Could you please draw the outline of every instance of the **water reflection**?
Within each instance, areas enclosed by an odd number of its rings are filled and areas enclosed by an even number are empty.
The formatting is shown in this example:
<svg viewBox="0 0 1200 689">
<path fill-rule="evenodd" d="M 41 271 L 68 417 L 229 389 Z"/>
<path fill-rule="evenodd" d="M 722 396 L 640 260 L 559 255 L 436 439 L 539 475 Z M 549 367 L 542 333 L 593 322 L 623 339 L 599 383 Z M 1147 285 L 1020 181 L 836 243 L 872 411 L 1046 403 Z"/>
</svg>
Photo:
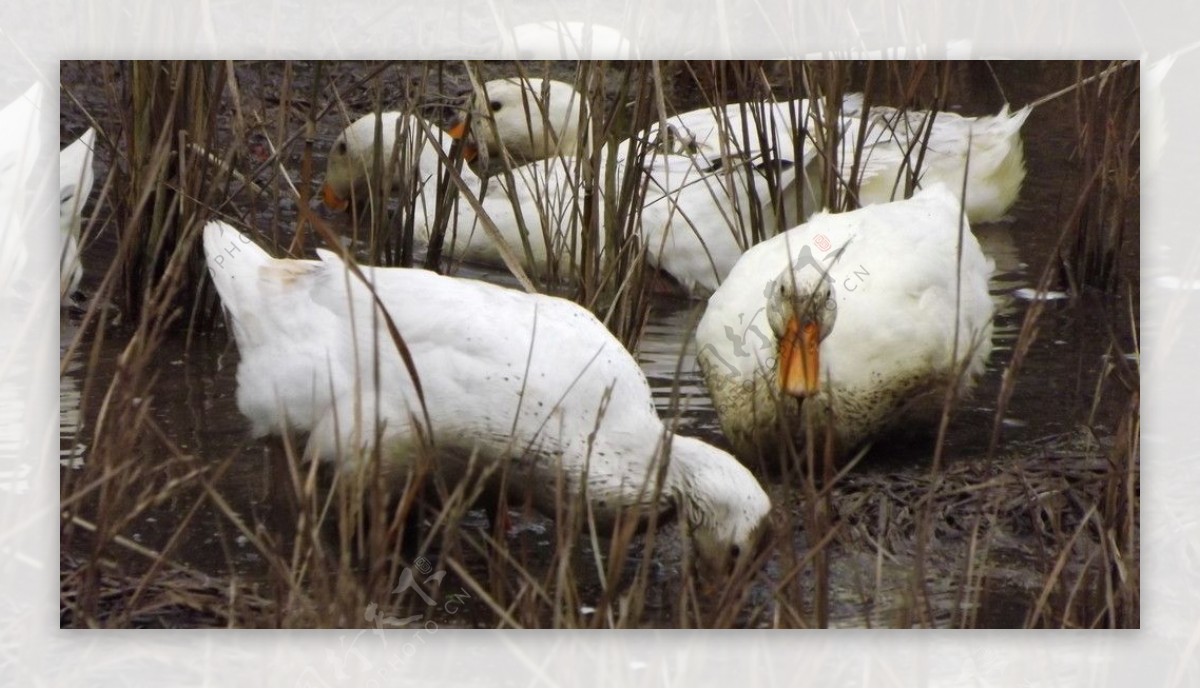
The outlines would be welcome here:
<svg viewBox="0 0 1200 689">
<path fill-rule="evenodd" d="M 82 442 L 81 393 L 80 387 L 84 372 L 79 353 L 75 352 L 65 363 L 65 369 L 60 378 L 60 450 L 59 459 L 61 467 L 69 469 L 79 469 L 83 467 L 87 446 Z M 77 324 L 73 319 L 62 317 L 60 327 L 60 358 L 66 357 L 68 348 L 78 334 Z"/>
</svg>

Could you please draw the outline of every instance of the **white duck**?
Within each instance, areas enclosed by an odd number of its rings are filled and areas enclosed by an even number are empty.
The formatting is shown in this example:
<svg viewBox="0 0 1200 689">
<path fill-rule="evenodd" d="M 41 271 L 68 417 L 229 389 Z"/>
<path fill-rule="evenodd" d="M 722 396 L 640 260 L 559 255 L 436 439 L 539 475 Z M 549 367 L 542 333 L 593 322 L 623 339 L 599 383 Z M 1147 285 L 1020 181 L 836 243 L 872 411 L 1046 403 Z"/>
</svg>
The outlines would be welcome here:
<svg viewBox="0 0 1200 689">
<path fill-rule="evenodd" d="M 696 332 L 698 359 L 725 432 L 741 458 L 775 455 L 780 428 L 789 428 L 802 443 L 806 426 L 822 431 L 832 422 L 838 452 L 848 452 L 890 428 L 923 423 L 938 416 L 948 384 L 956 384 L 965 393 L 982 371 L 991 347 L 993 305 L 987 289 L 992 267 L 962 216 L 957 195 L 941 184 L 917 192 L 911 199 L 872 206 L 841 214 L 818 213 L 802 225 L 759 244 L 747 251 L 710 300 Z M 957 258 L 961 235 L 961 271 Z"/>
<path fill-rule="evenodd" d="M 635 138 L 668 154 L 656 156 L 649 188 L 670 199 L 674 217 L 665 218 L 644 205 L 642 213 L 652 213 L 652 222 L 642 224 L 650 264 L 672 275 L 694 297 L 707 297 L 718 287 L 747 248 L 795 222 L 802 207 L 807 214 L 817 207 L 819 199 L 817 153 L 820 146 L 806 99 L 792 101 L 735 103 L 721 108 L 703 108 L 666 118 L 666 133 L 662 134 L 661 123 L 655 123 Z M 759 223 L 752 222 L 753 215 L 763 218 Z"/>
<path fill-rule="evenodd" d="M 944 184 L 955 190 L 962 188 L 964 168 L 967 172 L 966 212 L 971 222 L 989 222 L 1001 219 L 1014 203 L 1026 173 L 1020 129 L 1033 108 L 1029 105 L 1012 114 L 1006 104 L 996 116 L 966 117 L 949 112 L 903 111 L 884 106 L 870 107 L 859 159 L 859 205 L 882 203 L 903 197 L 907 172 L 918 169 L 916 188 Z M 703 108 L 667 118 L 668 138 L 676 152 L 697 156 L 713 170 L 731 159 L 754 161 L 773 159 L 799 164 L 806 171 L 805 180 L 820 180 L 817 150 L 821 149 L 822 107 L 811 107 L 807 98 L 777 103 L 734 103 L 721 108 Z M 838 125 L 832 130 L 839 139 L 838 154 L 840 180 L 850 180 L 859 141 L 859 123 L 863 113 L 863 95 L 853 92 L 843 98 Z M 816 182 L 805 181 L 804 217 L 818 209 L 821 195 L 812 188 Z M 658 123 L 646 130 L 649 140 L 660 139 Z M 927 123 L 929 116 L 933 118 L 928 144 L 922 154 Z M 797 131 L 805 131 L 804 139 L 798 141 Z M 789 201 L 795 194 L 783 194 Z"/>
<path fill-rule="evenodd" d="M 950 112 L 902 111 L 890 107 L 874 106 L 869 111 L 860 165 L 859 205 L 887 202 L 904 196 L 906 180 L 912 170 L 917 169 L 917 188 L 943 184 L 956 191 L 963 188 L 963 176 L 966 171 L 965 211 L 971 223 L 990 222 L 1002 219 L 1015 202 L 1026 173 L 1020 129 L 1032 110 L 1031 105 L 1011 114 L 1007 104 L 994 116 L 966 117 Z M 848 127 L 842 141 L 840 157 L 842 179 L 849 179 L 858 137 L 857 127 Z M 931 115 L 933 119 L 926 146 L 926 129 Z"/>
<path fill-rule="evenodd" d="M 580 140 L 579 124 L 581 95 L 573 85 L 561 81 L 519 77 L 492 80 L 483 84 L 483 94 L 472 94 L 469 107 L 472 114 L 472 133 L 475 139 L 484 143 L 489 156 L 496 156 L 506 152 L 519 164 L 564 155 L 573 155 L 578 151 Z M 452 135 L 459 139 L 466 134 L 466 121 L 463 117 L 449 129 Z M 471 161 L 478 151 L 470 144 L 464 149 L 464 156 Z"/>
<path fill-rule="evenodd" d="M 760 176 L 756 198 L 762 200 L 766 220 L 761 237 L 773 236 L 778 214 L 787 220 L 809 215 L 820 206 L 822 178 L 820 108 L 811 108 L 804 99 L 782 103 L 730 104 L 722 110 L 707 108 L 668 118 L 666 139 L 659 135 L 660 125 L 651 126 L 644 135 L 648 141 L 665 142 L 671 151 L 691 158 L 692 166 L 679 162 L 662 166 L 656 176 L 662 179 L 669 170 L 692 170 L 692 178 L 711 171 L 710 180 L 724 178 L 723 187 L 732 188 L 729 164 L 740 165 L 742 171 L 768 160 L 790 169 L 776 181 L 779 213 L 769 214 L 769 187 Z M 917 180 L 917 188 L 944 185 L 958 193 L 966 170 L 966 213 L 972 223 L 999 220 L 1015 203 L 1025 172 L 1020 128 L 1030 112 L 1029 106 L 1010 116 L 1006 106 L 997 116 L 969 118 L 947 113 L 936 114 Z M 713 293 L 748 245 L 746 233 L 730 232 L 735 224 L 712 220 L 691 226 L 659 222 L 648 225 L 647 240 L 651 263 L 675 276 L 695 297 Z M 924 138 L 923 129 L 930 112 L 902 113 L 886 106 L 871 108 L 857 171 L 860 184 L 858 200 L 861 205 L 884 203 L 903 196 L 905 171 L 915 166 Z M 676 202 L 679 217 L 716 218 L 731 215 L 730 209 L 746 202 L 746 174 L 737 177 L 740 194 L 693 194 Z M 847 181 L 854 170 L 854 152 L 859 140 L 862 94 L 846 95 L 838 127 L 840 178 Z M 802 141 L 792 135 L 800 126 L 805 133 Z"/>
<path fill-rule="evenodd" d="M 509 466 L 509 489 L 522 501 L 528 491 L 540 510 L 552 515 L 561 498 L 586 499 L 602 523 L 635 506 L 663 514 L 675 512 L 685 524 L 702 566 L 720 570 L 750 555 L 771 508 L 768 497 L 750 472 L 726 452 L 694 439 L 670 434 L 654 412 L 649 385 L 634 359 L 591 313 L 569 301 L 415 269 L 363 268 L 381 302 L 406 343 L 424 396 L 424 411 L 414 381 L 380 319 L 369 289 L 331 252 L 319 250 L 320 260 L 273 260 L 244 235 L 219 221 L 205 227 L 204 242 L 209 271 L 230 317 L 241 356 L 237 375 L 239 408 L 251 422 L 254 434 L 308 432 L 308 455 L 352 469 L 376 436 L 373 420 L 379 418 L 389 473 L 403 476 L 418 444 L 417 429 L 436 447 L 439 473 L 448 481 L 463 480 L 468 457 Z"/>
<path fill-rule="evenodd" d="M 459 199 L 444 240 L 444 251 L 455 260 L 503 266 L 505 251 L 525 268 L 532 268 L 545 275 L 553 263 L 560 276 L 568 276 L 577 264 L 582 249 L 577 235 L 584 208 L 577 196 L 577 173 L 571 158 L 528 164 L 514 169 L 511 189 L 505 176 L 494 176 L 485 181 L 464 165 L 459 173 L 497 229 L 502 242 L 495 241 L 484 228 L 476 210 L 465 200 Z M 437 140 L 429 140 L 419 119 L 394 111 L 382 113 L 382 138 L 378 148 L 375 143 L 375 115 L 368 114 L 355 121 L 338 136 L 328 156 L 322 196 L 327 207 L 345 211 L 352 201 L 371 198 L 371 173 L 377 148 L 389 163 L 381 167 L 390 188 L 407 188 L 417 195 L 415 208 L 417 239 L 426 244 L 430 240 L 437 206 L 437 174 L 440 168 L 439 146 L 445 154 L 450 149 L 450 136 L 434 128 Z M 408 166 L 397 165 L 398 160 L 408 161 Z"/>
<path fill-rule="evenodd" d="M 60 152 L 59 184 L 60 188 L 60 266 L 61 270 L 60 291 L 62 299 L 67 300 L 71 294 L 77 290 L 83 274 L 79 248 L 82 209 L 90 194 L 94 182 L 93 155 L 95 140 L 95 131 L 90 127 L 81 137 Z"/>
<path fill-rule="evenodd" d="M 647 263 L 672 276 L 690 296 L 698 298 L 710 295 L 730 271 L 747 247 L 774 234 L 779 221 L 771 201 L 770 183 L 764 166 L 744 166 L 711 172 L 702 170 L 697 159 L 686 155 L 671 155 L 652 152 L 644 158 L 645 189 L 636 227 L 646 248 Z M 775 183 L 786 188 L 796 178 L 795 168 L 788 163 L 776 168 Z M 618 158 L 618 163 L 624 171 L 624 159 Z"/>
</svg>

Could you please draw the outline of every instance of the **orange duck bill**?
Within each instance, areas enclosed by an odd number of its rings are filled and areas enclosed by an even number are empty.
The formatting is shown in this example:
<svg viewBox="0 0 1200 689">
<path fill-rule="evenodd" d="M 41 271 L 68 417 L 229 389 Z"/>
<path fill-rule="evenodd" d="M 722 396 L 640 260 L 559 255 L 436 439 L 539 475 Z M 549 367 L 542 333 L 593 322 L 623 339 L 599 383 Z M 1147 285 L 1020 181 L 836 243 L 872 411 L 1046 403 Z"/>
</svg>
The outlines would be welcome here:
<svg viewBox="0 0 1200 689">
<path fill-rule="evenodd" d="M 341 197 L 337 193 L 329 183 L 325 183 L 322 188 L 322 195 L 323 203 L 329 208 L 335 211 L 345 211 L 349 204 L 348 200 Z"/>
<path fill-rule="evenodd" d="M 474 161 L 478 154 L 478 148 L 474 141 L 468 138 L 468 131 L 465 119 L 456 122 L 449 128 L 448 132 L 452 138 L 456 139 L 463 140 L 462 153 L 464 160 L 469 162 Z"/>
<path fill-rule="evenodd" d="M 811 322 L 805 323 L 802 327 L 796 317 L 788 319 L 784 335 L 779 344 L 779 356 L 780 388 L 784 393 L 797 397 L 803 397 L 811 395 L 819 391 L 819 324 Z"/>
</svg>

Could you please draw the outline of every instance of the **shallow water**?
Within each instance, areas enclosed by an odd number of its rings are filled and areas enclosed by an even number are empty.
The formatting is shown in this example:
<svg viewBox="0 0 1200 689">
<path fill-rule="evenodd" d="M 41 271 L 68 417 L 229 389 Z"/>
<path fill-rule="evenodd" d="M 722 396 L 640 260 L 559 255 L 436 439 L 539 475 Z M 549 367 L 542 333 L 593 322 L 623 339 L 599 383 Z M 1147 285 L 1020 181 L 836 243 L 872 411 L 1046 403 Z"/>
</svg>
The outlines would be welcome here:
<svg viewBox="0 0 1200 689">
<path fill-rule="evenodd" d="M 984 379 L 954 415 L 946 446 L 947 462 L 976 461 L 988 451 L 1003 370 L 1010 359 L 1030 301 L 1019 296 L 1034 285 L 1046 265 L 1078 185 L 1078 173 L 1069 158 L 1067 103 L 1051 103 L 1034 112 L 1024 128 L 1028 175 L 1011 220 L 973 228 L 986 253 L 997 263 L 991 287 L 997 307 L 994 347 Z M 1074 432 L 1085 423 L 1098 435 L 1111 434 L 1116 402 L 1107 394 L 1093 415 L 1092 402 L 1112 331 L 1126 349 L 1133 349 L 1126 303 L 1137 307 L 1137 237 L 1128 240 L 1124 263 L 1132 292 L 1114 297 L 1087 296 L 1048 302 L 1003 420 L 1000 454 L 1018 452 L 1037 440 Z M 218 487 L 241 518 L 287 528 L 274 511 L 267 445 L 248 438 L 248 427 L 235 406 L 237 351 L 222 330 L 187 343 L 181 335 L 171 336 L 154 356 L 160 374 L 152 400 L 152 416 L 180 450 L 212 462 L 237 455 Z M 652 386 L 656 406 L 664 418 L 677 418 L 680 431 L 724 446 L 716 414 L 700 376 L 691 333 L 702 312 L 702 303 L 669 297 L 657 297 L 636 354 Z M 100 345 L 98 356 L 87 366 L 78 358 L 67 363 L 61 385 L 61 443 L 63 472 L 78 471 L 88 457 L 89 421 L 103 402 L 104 385 L 87 386 L 88 375 L 107 385 L 124 344 L 119 329 Z M 900 592 L 904 584 L 905 563 L 880 567 L 873 552 L 844 545 L 834 549 L 831 625 L 887 624 L 896 601 L 876 601 L 867 613 L 862 604 L 862 578 L 883 580 L 866 588 Z M 235 571 L 252 578 L 263 574 L 262 559 L 216 510 L 202 508 L 187 528 L 184 542 L 174 549 L 178 560 L 213 574 Z M 1000 549 L 989 563 L 997 571 L 981 598 L 980 625 L 1019 626 L 1042 573 L 1040 564 L 1015 547 Z M 132 540 L 158 549 L 176 530 L 184 505 L 172 504 L 149 510 L 125 532 Z M 927 461 L 906 459 L 898 464 L 884 460 L 861 470 L 927 474 Z M 111 239 L 103 236 L 84 253 L 85 266 L 107 265 L 112 253 Z M 931 592 L 939 621 L 946 621 L 956 603 L 952 585 Z M 659 549 L 661 584 L 667 587 L 678 566 L 678 547 Z M 513 285 L 512 278 L 489 269 L 465 268 L 458 274 Z M 544 521 L 529 521 L 523 526 L 535 546 L 546 543 Z M 949 583 L 961 544 L 950 544 L 943 559 Z M 64 316 L 63 347 L 76 335 L 75 316 Z M 316 150 L 328 147 L 337 128 L 323 127 Z M 64 129 L 75 129 L 78 113 L 64 104 Z M 1028 99 L 1055 89 L 1034 84 L 1022 89 Z M 776 500 L 791 489 L 774 483 L 768 488 Z M 98 279 L 93 271 L 85 278 L 84 290 L 94 289 Z M 771 563 L 766 579 L 779 576 L 778 564 Z M 798 547 L 806 544 L 803 533 L 796 533 Z M 472 520 L 487 524 L 480 512 Z M 891 447 L 872 453 L 887 456 Z M 104 178 L 102 161 L 97 187 Z M 766 587 L 754 594 L 766 597 Z"/>
</svg>

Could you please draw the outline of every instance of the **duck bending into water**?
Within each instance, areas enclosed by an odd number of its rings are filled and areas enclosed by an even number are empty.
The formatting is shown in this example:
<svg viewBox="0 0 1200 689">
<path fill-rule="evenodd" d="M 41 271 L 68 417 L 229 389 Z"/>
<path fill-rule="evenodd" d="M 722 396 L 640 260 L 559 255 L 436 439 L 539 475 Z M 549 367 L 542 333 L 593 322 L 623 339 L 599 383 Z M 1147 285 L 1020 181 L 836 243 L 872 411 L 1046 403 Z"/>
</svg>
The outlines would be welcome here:
<svg viewBox="0 0 1200 689">
<path fill-rule="evenodd" d="M 900 427 L 922 427 L 940 414 L 948 385 L 956 385 L 964 395 L 982 372 L 991 347 L 993 305 L 987 287 L 993 263 L 984 256 L 961 211 L 958 196 L 942 184 L 919 191 L 910 199 L 837 214 L 817 213 L 805 223 L 747 250 L 709 302 L 696 332 L 698 359 L 726 435 L 742 459 L 777 456 L 779 433 L 788 431 L 802 444 L 806 427 L 819 432 L 832 425 L 836 450 L 843 455 L 886 431 Z"/>
<path fill-rule="evenodd" d="M 751 473 L 728 453 L 695 439 L 669 433 L 654 411 L 648 382 L 634 359 L 591 313 L 569 301 L 415 269 L 362 268 L 407 346 L 424 398 L 381 320 L 370 288 L 350 272 L 337 255 L 318 249 L 319 260 L 275 260 L 230 225 L 211 221 L 203 232 L 209 271 L 230 318 L 240 354 L 237 400 L 256 436 L 291 431 L 308 433 L 307 456 L 352 469 L 376 439 L 373 419 L 380 420 L 379 437 L 388 474 L 403 476 L 423 438 L 432 438 L 439 474 L 450 483 L 469 475 L 469 457 L 510 469 L 507 485 L 515 503 L 531 493 L 535 507 L 552 516 L 561 499 L 586 500 L 602 526 L 631 509 L 679 516 L 704 569 L 723 571 L 750 555 L 768 516 L 770 500 Z"/>
</svg>

